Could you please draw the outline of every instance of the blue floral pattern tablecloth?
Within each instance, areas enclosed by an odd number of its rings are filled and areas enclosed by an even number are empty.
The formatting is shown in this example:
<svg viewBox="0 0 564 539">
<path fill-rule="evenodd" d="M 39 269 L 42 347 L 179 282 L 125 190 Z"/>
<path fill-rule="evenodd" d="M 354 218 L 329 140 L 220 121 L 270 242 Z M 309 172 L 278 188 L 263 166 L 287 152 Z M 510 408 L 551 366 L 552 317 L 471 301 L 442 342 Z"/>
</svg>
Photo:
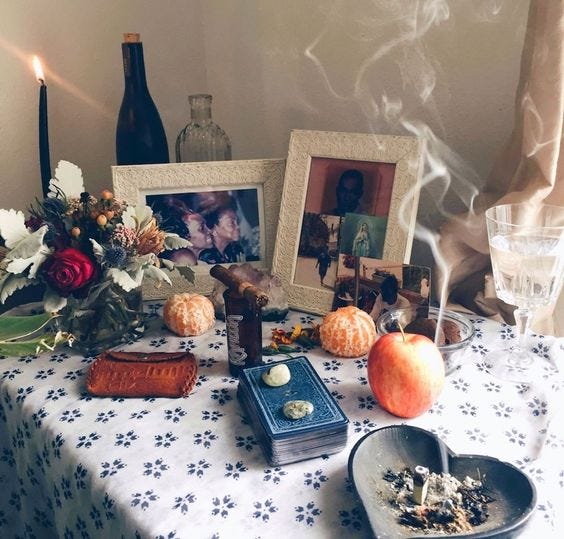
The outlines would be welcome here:
<svg viewBox="0 0 564 539">
<path fill-rule="evenodd" d="M 93 357 L 83 357 L 69 348 L 37 356 L 0 359 L 0 537 L 158 538 L 297 537 L 370 537 L 371 533 L 347 475 L 347 458 L 354 443 L 369 431 L 402 421 L 383 411 L 372 396 L 367 380 L 366 359 L 336 359 L 318 348 L 305 353 L 350 420 L 348 447 L 340 453 L 280 467 L 269 467 L 236 398 L 237 381 L 227 373 L 225 326 L 220 320 L 207 334 L 196 338 L 178 338 L 163 328 L 160 303 L 147 303 L 151 326 L 143 340 L 124 347 L 128 350 L 172 351 L 191 350 L 199 361 L 199 378 L 193 392 L 185 399 L 152 399 L 92 398 L 86 393 L 84 381 Z M 405 423 L 432 430 L 456 452 L 488 454 L 515 464 L 532 478 L 539 494 L 534 516 L 523 537 L 555 537 L 564 527 L 564 422 L 562 416 L 564 393 L 564 340 L 534 335 L 530 342 L 545 372 L 543 387 L 507 384 L 492 377 L 485 371 L 497 348 L 513 335 L 510 327 L 474 317 L 477 334 L 461 368 L 450 375 L 440 399 L 428 413 Z M 282 324 L 264 324 L 265 345 L 272 327 L 290 328 L 297 323 L 308 325 L 318 318 L 293 311 Z"/>
</svg>

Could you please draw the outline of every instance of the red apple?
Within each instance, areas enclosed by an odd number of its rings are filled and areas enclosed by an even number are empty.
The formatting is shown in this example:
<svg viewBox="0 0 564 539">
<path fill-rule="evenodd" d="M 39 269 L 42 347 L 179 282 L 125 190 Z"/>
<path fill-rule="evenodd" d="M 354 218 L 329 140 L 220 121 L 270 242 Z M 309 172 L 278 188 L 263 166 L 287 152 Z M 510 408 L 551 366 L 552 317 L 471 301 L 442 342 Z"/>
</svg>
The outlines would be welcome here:
<svg viewBox="0 0 564 539">
<path fill-rule="evenodd" d="M 445 379 L 444 361 L 438 348 L 429 338 L 421 335 L 393 332 L 381 336 L 372 347 L 368 357 L 368 379 L 372 391 L 381 406 L 389 412 L 399 417 L 410 418 L 420 415 L 432 407 L 442 390 Z"/>
</svg>

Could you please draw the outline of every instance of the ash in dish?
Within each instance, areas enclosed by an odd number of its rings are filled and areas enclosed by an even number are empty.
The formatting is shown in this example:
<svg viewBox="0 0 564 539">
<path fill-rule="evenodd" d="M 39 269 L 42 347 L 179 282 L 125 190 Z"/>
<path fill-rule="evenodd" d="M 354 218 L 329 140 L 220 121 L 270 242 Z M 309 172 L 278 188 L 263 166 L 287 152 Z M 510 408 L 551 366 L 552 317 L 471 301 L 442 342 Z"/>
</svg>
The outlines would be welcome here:
<svg viewBox="0 0 564 539">
<path fill-rule="evenodd" d="M 399 473 L 389 470 L 382 477 L 390 483 L 391 491 L 389 498 L 390 505 L 398 512 L 398 523 L 413 529 L 444 533 L 465 533 L 485 522 L 489 516 L 487 505 L 493 501 L 482 481 L 467 477 L 462 481 L 447 473 L 430 473 L 425 467 L 417 466 L 414 471 L 407 468 Z"/>
</svg>

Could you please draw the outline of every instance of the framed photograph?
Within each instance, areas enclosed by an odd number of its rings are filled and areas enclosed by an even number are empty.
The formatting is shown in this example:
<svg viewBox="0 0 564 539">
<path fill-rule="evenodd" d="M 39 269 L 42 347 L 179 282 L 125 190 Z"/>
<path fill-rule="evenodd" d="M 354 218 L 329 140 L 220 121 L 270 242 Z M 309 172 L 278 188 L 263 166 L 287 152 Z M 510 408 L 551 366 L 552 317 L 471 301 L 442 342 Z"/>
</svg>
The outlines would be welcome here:
<svg viewBox="0 0 564 539">
<path fill-rule="evenodd" d="M 141 203 L 152 207 L 153 211 L 159 214 L 163 227 L 192 241 L 192 248 L 168 251 L 165 256 L 170 259 L 178 266 L 190 266 L 195 274 L 195 281 L 192 285 L 175 270 L 171 275 L 172 289 L 165 284 L 157 290 L 150 282 L 143 289 L 144 298 L 159 299 L 167 297 L 174 293 L 192 291 L 209 295 L 215 281 L 209 274 L 210 267 L 216 264 L 249 263 L 263 270 L 270 271 L 272 262 L 284 174 L 285 160 L 262 160 L 224 161 L 154 165 L 112 166 L 113 189 L 115 196 L 131 203 Z"/>
<path fill-rule="evenodd" d="M 290 307 L 312 313 L 324 314 L 331 310 L 341 240 L 351 249 L 356 245 L 360 255 L 401 263 L 409 263 L 419 197 L 423 142 L 418 137 L 293 130 L 291 135 L 272 270 L 281 278 L 287 292 Z M 372 237 L 371 241 L 361 241 L 363 236 Z"/>
</svg>

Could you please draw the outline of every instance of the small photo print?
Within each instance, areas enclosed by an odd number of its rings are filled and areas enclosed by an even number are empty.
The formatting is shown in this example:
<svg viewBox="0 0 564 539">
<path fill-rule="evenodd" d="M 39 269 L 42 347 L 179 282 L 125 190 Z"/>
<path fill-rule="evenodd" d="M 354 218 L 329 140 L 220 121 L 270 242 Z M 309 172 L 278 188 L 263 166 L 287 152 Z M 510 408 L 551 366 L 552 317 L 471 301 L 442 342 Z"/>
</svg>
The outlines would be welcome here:
<svg viewBox="0 0 564 539">
<path fill-rule="evenodd" d="M 428 304 L 430 292 L 431 271 L 429 267 L 405 264 L 364 257 L 355 257 L 351 255 L 340 254 L 338 264 L 333 309 L 348 305 L 356 305 L 368 313 L 375 321 L 382 314 L 391 309 L 407 307 L 413 304 L 418 305 Z"/>
<path fill-rule="evenodd" d="M 387 217 L 370 216 L 352 213 L 347 213 L 342 223 L 341 228 L 339 251 L 341 254 L 378 259 L 382 258 L 385 240 L 387 221 Z"/>
<path fill-rule="evenodd" d="M 336 275 L 341 218 L 333 215 L 305 213 L 303 220 L 298 250 L 298 254 L 293 282 L 296 284 L 324 290 L 328 289 L 333 290 Z"/>
</svg>

